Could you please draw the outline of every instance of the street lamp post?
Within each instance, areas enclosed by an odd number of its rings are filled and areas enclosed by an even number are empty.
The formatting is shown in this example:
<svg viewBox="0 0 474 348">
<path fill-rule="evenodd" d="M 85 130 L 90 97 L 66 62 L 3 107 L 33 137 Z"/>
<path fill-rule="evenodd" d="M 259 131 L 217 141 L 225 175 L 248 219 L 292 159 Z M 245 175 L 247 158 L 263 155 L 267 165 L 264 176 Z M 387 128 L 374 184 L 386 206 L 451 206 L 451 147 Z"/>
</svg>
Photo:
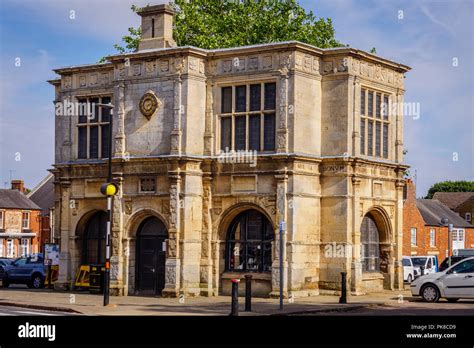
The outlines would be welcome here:
<svg viewBox="0 0 474 348">
<path fill-rule="evenodd" d="M 453 229 L 453 224 L 451 223 L 448 222 L 450 221 L 446 218 L 441 219 L 442 226 L 448 227 L 448 231 L 447 235 L 448 239 L 448 267 L 452 266 L 451 265 L 451 233 Z"/>
<path fill-rule="evenodd" d="M 110 282 L 110 255 L 111 233 L 111 229 L 113 213 L 113 198 L 117 191 L 117 187 L 112 181 L 112 143 L 113 121 L 113 111 L 114 105 L 110 104 L 97 103 L 96 106 L 108 109 L 110 109 L 109 122 L 108 157 L 108 170 L 107 181 L 101 187 L 101 193 L 107 197 L 107 214 L 106 237 L 106 259 L 105 263 L 104 286 L 104 294 L 103 305 L 105 306 L 109 305 Z"/>
</svg>

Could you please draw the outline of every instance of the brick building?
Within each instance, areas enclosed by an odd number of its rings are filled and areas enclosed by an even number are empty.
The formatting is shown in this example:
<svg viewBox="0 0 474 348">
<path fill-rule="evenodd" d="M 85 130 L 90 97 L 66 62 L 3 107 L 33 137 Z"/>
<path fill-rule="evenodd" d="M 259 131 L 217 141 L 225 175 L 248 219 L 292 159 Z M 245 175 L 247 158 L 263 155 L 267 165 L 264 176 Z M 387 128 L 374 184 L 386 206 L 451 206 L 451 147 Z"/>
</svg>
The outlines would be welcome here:
<svg viewBox="0 0 474 348">
<path fill-rule="evenodd" d="M 447 206 L 468 222 L 472 224 L 473 223 L 474 209 L 474 192 L 437 192 L 433 195 L 433 199 L 437 199 Z"/>
<path fill-rule="evenodd" d="M 106 203 L 98 188 L 106 180 L 108 151 L 113 153 L 113 175 L 120 188 L 113 207 L 111 274 L 111 292 L 119 295 L 152 293 L 170 297 L 180 294 L 210 296 L 230 293 L 230 279 L 252 273 L 254 294 L 265 296 L 278 295 L 281 271 L 285 280 L 284 295 L 306 296 L 339 289 L 341 271 L 346 271 L 351 290 L 357 293 L 374 290 L 403 288 L 402 249 L 402 224 L 403 174 L 407 167 L 403 162 L 403 109 L 391 107 L 403 103 L 405 65 L 353 48 L 324 49 L 294 41 L 211 50 L 194 47 L 177 47 L 172 36 L 173 12 L 168 5 L 147 6 L 140 11 L 142 34 L 138 51 L 106 57 L 107 63 L 66 67 L 54 70 L 60 77 L 49 82 L 54 86 L 57 111 L 65 104 L 88 105 L 99 102 L 114 104 L 113 114 L 106 108 L 56 117 L 54 179 L 56 199 L 56 230 L 61 246 L 59 288 L 70 288 L 79 265 L 104 262 Z M 281 270 L 278 250 L 281 243 L 286 246 Z M 112 148 L 108 147 L 110 118 L 113 117 Z M 280 221 L 285 221 L 287 227 L 280 242 Z M 331 252 L 335 247 L 348 252 Z M 247 153 L 243 161 L 235 156 Z"/>
<path fill-rule="evenodd" d="M 22 180 L 12 180 L 12 189 L 0 189 L 0 257 L 14 258 L 35 253 L 41 251 L 38 247 L 38 237 L 40 233 L 40 217 L 41 209 L 33 202 L 25 196 L 25 188 Z"/>
<path fill-rule="evenodd" d="M 444 218 L 448 219 L 449 223 L 453 223 L 451 250 L 457 249 L 474 248 L 474 226 L 470 224 L 437 199 L 416 199 L 416 191 L 414 183 L 410 180 L 407 180 L 406 189 L 406 198 L 404 203 L 403 220 L 403 256 L 422 255 L 437 255 L 440 263 L 448 256 L 448 227 L 443 225 L 440 221 Z"/>
<path fill-rule="evenodd" d="M 54 175 L 48 174 L 40 183 L 27 194 L 28 198 L 41 208 L 40 219 L 40 233 L 38 237 L 38 250 L 43 251 L 44 249 L 44 244 L 49 243 L 53 243 L 55 242 L 53 234 L 54 228 Z"/>
</svg>

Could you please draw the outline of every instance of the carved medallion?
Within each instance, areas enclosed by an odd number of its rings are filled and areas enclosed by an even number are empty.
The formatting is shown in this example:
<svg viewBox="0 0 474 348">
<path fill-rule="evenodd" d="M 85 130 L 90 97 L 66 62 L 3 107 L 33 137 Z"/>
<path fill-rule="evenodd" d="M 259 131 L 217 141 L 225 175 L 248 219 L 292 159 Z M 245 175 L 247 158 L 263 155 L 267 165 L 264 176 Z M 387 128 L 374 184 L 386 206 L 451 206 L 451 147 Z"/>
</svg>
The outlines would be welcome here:
<svg viewBox="0 0 474 348">
<path fill-rule="evenodd" d="M 140 101 L 139 106 L 141 113 L 149 120 L 156 110 L 161 106 L 161 102 L 153 92 L 149 91 L 143 95 Z"/>
</svg>

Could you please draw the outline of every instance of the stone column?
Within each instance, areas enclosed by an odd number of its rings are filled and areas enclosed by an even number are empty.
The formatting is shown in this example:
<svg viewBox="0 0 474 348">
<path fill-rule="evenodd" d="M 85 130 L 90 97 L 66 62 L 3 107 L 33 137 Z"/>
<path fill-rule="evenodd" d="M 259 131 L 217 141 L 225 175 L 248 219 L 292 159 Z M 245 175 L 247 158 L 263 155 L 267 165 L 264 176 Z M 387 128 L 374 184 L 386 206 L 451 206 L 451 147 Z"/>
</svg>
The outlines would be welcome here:
<svg viewBox="0 0 474 348">
<path fill-rule="evenodd" d="M 212 260 L 212 247 L 211 243 L 212 237 L 212 221 L 211 217 L 212 201 L 212 177 L 206 174 L 203 178 L 203 197 L 202 210 L 203 214 L 202 231 L 201 264 L 200 271 L 200 282 L 201 294 L 205 296 L 213 296 L 213 283 Z"/>
<path fill-rule="evenodd" d="M 119 157 L 123 158 L 126 154 L 125 139 L 126 141 L 125 132 L 125 84 L 123 80 L 119 80 L 118 84 L 115 88 L 115 108 L 113 109 L 111 117 L 114 117 L 114 127 L 113 131 L 116 135 L 115 136 L 115 152 L 114 157 Z M 112 151 L 112 149 L 109 150 Z"/>
<path fill-rule="evenodd" d="M 352 257 L 350 281 L 351 292 L 357 294 L 362 292 L 362 278 L 363 276 L 361 258 L 361 234 L 360 230 L 362 221 L 360 201 L 360 187 L 361 179 L 354 175 L 352 178 L 352 241 L 350 241 L 352 245 Z"/>
<path fill-rule="evenodd" d="M 288 246 L 287 239 L 287 231 L 283 232 L 283 240 L 280 240 L 279 226 L 275 231 L 275 240 L 274 257 L 272 265 L 272 291 L 270 296 L 275 297 L 279 297 L 280 285 L 280 272 L 283 271 L 284 287 L 283 293 L 286 298 L 288 295 L 288 290 L 290 287 L 288 283 L 288 269 L 287 250 Z M 277 222 L 287 221 L 287 186 L 288 176 L 285 174 L 275 176 L 277 183 Z M 280 270 L 280 242 L 285 246 L 283 257 L 283 270 Z M 287 229 L 288 231 L 288 225 L 287 223 Z"/>
<path fill-rule="evenodd" d="M 113 200 L 113 212 L 111 234 L 111 248 L 110 271 L 110 295 L 120 296 L 124 295 L 123 268 L 124 262 L 122 238 L 123 238 L 123 209 L 122 205 L 123 189 L 123 178 L 114 178 L 119 187 L 118 193 Z"/>
<path fill-rule="evenodd" d="M 181 118 L 184 111 L 184 107 L 182 104 L 182 73 L 184 69 L 184 58 L 176 58 L 174 64 L 175 70 L 177 74 L 174 85 L 174 104 L 173 125 L 173 129 L 171 133 L 171 154 L 176 155 L 180 155 L 181 153 L 182 132 L 181 125 Z"/>
<path fill-rule="evenodd" d="M 70 227 L 70 218 L 72 213 L 70 209 L 70 191 L 71 183 L 67 180 L 63 180 L 55 185 L 55 190 L 59 190 L 60 198 L 59 206 L 60 212 L 60 218 L 57 222 L 60 236 L 60 249 L 59 272 L 59 277 L 54 286 L 55 289 L 64 290 L 70 290 L 73 282 L 73 276 L 71 266 L 72 266 L 71 253 L 71 248 L 75 248 L 74 231 L 71 232 Z"/>
<path fill-rule="evenodd" d="M 170 172 L 170 212 L 169 229 L 168 231 L 169 237 L 167 245 L 167 256 L 165 266 L 165 287 L 162 292 L 163 297 L 177 297 L 179 293 L 181 280 L 180 277 L 180 268 L 181 270 L 179 243 L 180 219 L 180 193 L 181 179 L 179 171 Z"/>
</svg>

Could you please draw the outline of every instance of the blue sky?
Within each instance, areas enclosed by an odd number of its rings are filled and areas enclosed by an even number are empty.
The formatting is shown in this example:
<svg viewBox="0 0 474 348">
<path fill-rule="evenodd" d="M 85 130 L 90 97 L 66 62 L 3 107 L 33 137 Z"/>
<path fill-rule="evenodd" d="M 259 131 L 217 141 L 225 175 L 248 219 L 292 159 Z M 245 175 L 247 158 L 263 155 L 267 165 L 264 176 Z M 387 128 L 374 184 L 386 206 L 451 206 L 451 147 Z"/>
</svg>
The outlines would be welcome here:
<svg viewBox="0 0 474 348">
<path fill-rule="evenodd" d="M 431 1 L 409 0 L 322 0 L 318 1 L 302 0 L 300 4 L 320 17 L 333 18 L 337 39 L 353 47 L 366 50 L 376 47 L 378 55 L 409 65 L 414 69 L 407 74 L 405 102 L 420 103 L 421 118 L 405 117 L 405 148 L 409 151 L 404 161 L 412 166 L 411 173 L 417 172 L 417 196 L 425 195 L 428 188 L 435 182 L 446 180 L 474 180 L 473 136 L 474 132 L 474 82 L 473 59 L 474 49 L 473 36 L 474 1 L 470 0 L 445 0 Z M 130 11 L 131 4 L 144 5 L 156 1 L 126 0 L 0 0 L 0 188 L 12 178 L 22 178 L 31 189 L 44 177 L 54 161 L 54 127 L 53 88 L 45 80 L 56 77 L 51 69 L 63 66 L 96 62 L 102 56 L 114 53 L 113 44 L 118 43 L 129 27 L 139 25 L 139 18 Z M 21 58 L 20 66 L 16 66 L 17 58 Z M 72 10 L 75 18 L 71 19 Z"/>
</svg>

